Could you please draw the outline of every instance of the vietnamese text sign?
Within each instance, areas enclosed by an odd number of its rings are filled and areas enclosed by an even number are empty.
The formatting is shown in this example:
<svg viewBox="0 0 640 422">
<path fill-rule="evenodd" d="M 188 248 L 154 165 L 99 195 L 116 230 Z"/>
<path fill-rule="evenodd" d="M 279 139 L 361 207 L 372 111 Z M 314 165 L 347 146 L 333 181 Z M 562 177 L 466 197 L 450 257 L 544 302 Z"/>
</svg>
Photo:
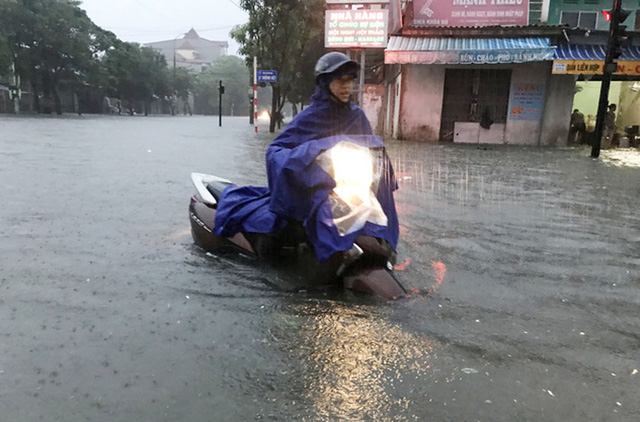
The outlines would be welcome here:
<svg viewBox="0 0 640 422">
<path fill-rule="evenodd" d="M 327 10 L 325 13 L 325 47 L 330 48 L 365 47 L 374 48 L 384 48 L 387 44 L 388 18 L 388 10 L 377 9 L 369 10 L 351 10 L 342 9 L 338 10 Z"/>
<path fill-rule="evenodd" d="M 569 60 L 556 60 L 553 62 L 552 73 L 555 74 L 582 74 L 586 75 L 601 74 L 603 73 L 604 61 Z M 640 75 L 640 61 L 618 61 L 617 64 L 618 69 L 614 74 L 633 75 Z"/>
<path fill-rule="evenodd" d="M 512 85 L 510 94 L 509 117 L 510 120 L 525 120 L 536 121 L 540 120 L 542 111 L 542 104 L 544 89 L 544 84 L 537 84 L 520 83 Z"/>
<path fill-rule="evenodd" d="M 528 14 L 529 0 L 413 0 L 413 26 L 484 26 L 507 25 L 528 25 Z"/>
<path fill-rule="evenodd" d="M 391 64 L 395 63 L 402 64 L 489 64 L 512 63 L 520 63 L 550 60 L 553 56 L 553 49 L 533 49 L 529 50 L 519 49 L 515 50 L 475 51 L 385 51 L 385 64 Z"/>
<path fill-rule="evenodd" d="M 277 71 L 275 70 L 257 70 L 257 81 L 260 82 L 277 82 Z"/>
<path fill-rule="evenodd" d="M 378 4 L 388 4 L 390 0 L 326 0 L 327 5 L 328 4 L 365 4 L 371 3 Z"/>
</svg>

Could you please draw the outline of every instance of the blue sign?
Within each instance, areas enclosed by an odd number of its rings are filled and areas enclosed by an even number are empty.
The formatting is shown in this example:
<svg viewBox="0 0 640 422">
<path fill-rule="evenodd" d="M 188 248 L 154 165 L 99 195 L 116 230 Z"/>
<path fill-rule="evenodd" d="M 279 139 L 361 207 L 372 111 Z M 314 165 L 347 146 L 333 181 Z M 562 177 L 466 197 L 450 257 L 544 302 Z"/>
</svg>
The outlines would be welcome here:
<svg viewBox="0 0 640 422">
<path fill-rule="evenodd" d="M 541 119 L 542 111 L 542 106 L 544 94 L 544 84 L 517 83 L 512 85 L 510 95 L 510 109 L 508 118 L 511 120 L 522 120 L 537 121 Z"/>
<path fill-rule="evenodd" d="M 257 70 L 257 82 L 277 82 L 277 71 L 275 70 Z"/>
</svg>

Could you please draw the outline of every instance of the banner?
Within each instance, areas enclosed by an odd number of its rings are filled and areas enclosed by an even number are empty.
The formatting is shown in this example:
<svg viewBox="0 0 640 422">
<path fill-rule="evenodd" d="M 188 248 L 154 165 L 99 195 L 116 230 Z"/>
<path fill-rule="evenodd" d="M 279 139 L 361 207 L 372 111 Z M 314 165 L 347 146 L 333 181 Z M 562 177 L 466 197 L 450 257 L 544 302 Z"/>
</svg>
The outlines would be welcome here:
<svg viewBox="0 0 640 422">
<path fill-rule="evenodd" d="M 326 10 L 325 15 L 325 47 L 330 48 L 347 48 L 351 47 L 368 48 L 384 48 L 387 46 L 388 18 L 388 10 L 384 9 L 360 9 L 356 10 L 346 9 L 341 9 L 337 10 Z"/>
<path fill-rule="evenodd" d="M 603 74 L 604 61 L 571 60 L 554 60 L 552 70 L 552 74 L 582 74 L 586 75 Z M 614 74 L 623 75 L 640 75 L 640 61 L 617 61 L 618 70 Z"/>
<path fill-rule="evenodd" d="M 528 16 L 529 0 L 413 0 L 413 26 L 419 27 L 432 26 L 495 26 L 500 25 L 504 26 L 513 25 L 524 26 L 528 25 Z"/>
<path fill-rule="evenodd" d="M 541 119 L 542 111 L 542 105 L 544 90 L 544 84 L 517 83 L 512 85 L 510 95 L 509 116 L 507 117 L 511 120 L 522 120 L 537 121 Z"/>
<path fill-rule="evenodd" d="M 385 51 L 385 64 L 490 64 L 513 63 L 523 63 L 550 60 L 553 56 L 553 49 L 532 49 L 530 50 L 518 49 L 513 50 L 491 51 Z"/>
</svg>

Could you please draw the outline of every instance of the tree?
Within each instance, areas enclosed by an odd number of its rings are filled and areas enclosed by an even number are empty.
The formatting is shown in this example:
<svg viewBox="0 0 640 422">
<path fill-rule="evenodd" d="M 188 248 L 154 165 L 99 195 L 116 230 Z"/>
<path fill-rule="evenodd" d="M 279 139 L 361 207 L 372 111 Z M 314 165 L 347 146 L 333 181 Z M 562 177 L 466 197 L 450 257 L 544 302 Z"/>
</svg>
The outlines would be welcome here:
<svg viewBox="0 0 640 422">
<path fill-rule="evenodd" d="M 12 56 L 9 42 L 8 38 L 9 32 L 9 28 L 4 25 L 5 21 L 4 19 L 0 18 L 0 77 L 7 75 L 9 72 L 9 68 L 12 62 Z M 8 8 L 9 0 L 0 0 L 0 15 L 7 12 Z"/>
<path fill-rule="evenodd" d="M 109 50 L 106 54 L 103 62 L 108 74 L 109 84 L 109 93 L 113 96 L 128 101 L 130 114 L 134 113 L 135 103 L 143 102 L 145 115 L 147 115 L 150 101 L 155 97 L 164 98 L 169 95 L 171 90 L 168 70 L 165 58 L 161 53 L 149 47 L 141 47 L 137 43 L 118 42 L 115 47 Z"/>
<path fill-rule="evenodd" d="M 171 82 L 172 88 L 172 92 L 181 100 L 188 110 L 189 114 L 193 114 L 189 104 L 189 98 L 194 89 L 196 82 L 196 77 L 190 69 L 184 68 L 174 68 L 172 72 Z M 171 105 L 171 109 L 172 115 L 175 114 L 174 105 L 172 100 Z"/>
<path fill-rule="evenodd" d="M 11 64 L 11 55 L 8 43 L 6 38 L 0 33 L 0 77 L 7 74 L 9 68 Z"/>
<path fill-rule="evenodd" d="M 247 95 L 250 79 L 249 71 L 240 57 L 230 55 L 219 57 L 211 68 L 207 69 L 198 76 L 195 89 L 196 103 L 199 111 L 205 114 L 216 114 L 218 111 L 219 81 L 223 81 L 225 89 L 222 99 L 222 114 L 227 115 L 239 115 L 248 114 L 249 108 L 249 103 Z"/>
<path fill-rule="evenodd" d="M 9 48 L 16 58 L 16 72 L 31 83 L 36 109 L 40 112 L 40 91 L 47 103 L 47 108 L 54 108 L 58 115 L 62 113 L 58 89 L 61 83 L 76 88 L 86 83 L 87 76 L 98 57 L 112 45 L 116 38 L 112 33 L 103 30 L 92 22 L 83 10 L 78 7 L 79 2 L 71 0 L 19 0 L 15 1 L 1 0 L 0 5 L 0 26 L 7 35 Z"/>
<path fill-rule="evenodd" d="M 247 57 L 247 65 L 250 66 L 255 55 L 261 68 L 278 70 L 278 82 L 271 83 L 273 91 L 271 110 L 270 132 L 274 132 L 287 98 L 298 100 L 308 89 L 308 80 L 313 80 L 313 73 L 309 72 L 308 64 L 316 61 L 322 48 L 324 25 L 324 0 L 240 0 L 240 6 L 249 13 L 249 20 L 246 24 L 238 26 L 232 30 L 231 35 L 241 46 L 240 53 Z"/>
</svg>

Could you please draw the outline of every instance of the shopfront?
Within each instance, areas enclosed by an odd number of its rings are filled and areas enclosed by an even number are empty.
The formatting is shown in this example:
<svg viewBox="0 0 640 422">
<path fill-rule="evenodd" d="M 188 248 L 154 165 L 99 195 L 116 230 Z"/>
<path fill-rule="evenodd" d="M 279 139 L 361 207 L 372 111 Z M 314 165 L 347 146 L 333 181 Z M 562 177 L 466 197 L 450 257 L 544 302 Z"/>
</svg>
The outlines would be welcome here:
<svg viewBox="0 0 640 422">
<path fill-rule="evenodd" d="M 561 145 L 566 142 L 575 79 L 570 75 L 552 75 L 551 70 L 555 49 L 548 37 L 541 37 L 466 38 L 458 37 L 437 38 L 408 36 L 392 36 L 385 52 L 385 63 L 395 67 L 394 80 L 389 82 L 391 97 L 394 101 L 394 107 L 388 115 L 385 127 L 387 133 L 398 138 L 425 141 L 450 141 L 464 143 L 517 144 L 534 145 Z"/>
<path fill-rule="evenodd" d="M 558 75 L 572 75 L 576 81 L 572 105 L 572 110 L 578 109 L 585 117 L 587 133 L 594 131 L 601 85 L 601 78 L 605 55 L 605 49 L 602 45 L 566 44 L 557 46 L 552 73 Z M 609 92 L 608 99 L 609 104 L 616 104 L 616 126 L 618 134 L 631 136 L 632 143 L 638 134 L 638 128 L 640 124 L 640 46 L 629 46 L 624 48 L 621 56 L 617 63 L 618 69 L 614 75 Z"/>
</svg>

